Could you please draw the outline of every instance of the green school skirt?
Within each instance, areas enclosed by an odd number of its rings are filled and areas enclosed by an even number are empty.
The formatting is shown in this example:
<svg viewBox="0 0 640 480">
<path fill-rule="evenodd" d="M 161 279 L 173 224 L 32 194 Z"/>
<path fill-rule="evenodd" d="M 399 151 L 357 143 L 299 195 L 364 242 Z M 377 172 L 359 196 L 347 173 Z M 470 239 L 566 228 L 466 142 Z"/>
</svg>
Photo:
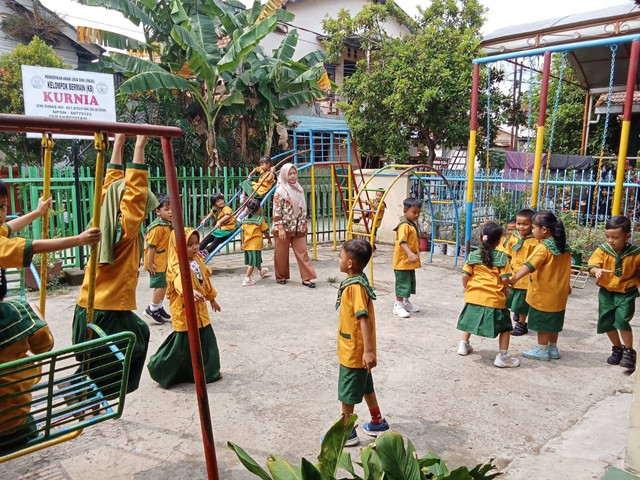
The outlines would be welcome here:
<svg viewBox="0 0 640 480">
<path fill-rule="evenodd" d="M 166 271 L 164 272 L 159 272 L 155 274 L 150 274 L 150 288 L 165 288 L 167 287 L 166 276 Z"/>
<path fill-rule="evenodd" d="M 189 345 L 188 332 L 177 332 L 173 331 L 165 340 L 154 355 L 152 355 L 148 364 L 148 368 L 151 378 L 163 387 L 168 388 L 179 383 L 194 383 L 194 379 Z M 205 370 L 206 383 L 211 383 L 221 378 L 219 352 L 215 335 L 211 324 L 199 329 L 200 339 Z"/>
<path fill-rule="evenodd" d="M 100 310 L 95 309 L 94 314 L 94 319 L 93 323 L 102 329 L 108 335 L 126 331 L 134 332 L 136 338 L 133 349 L 127 388 L 127 393 L 131 393 L 138 389 L 147 354 L 150 332 L 148 325 L 132 311 L 122 311 Z M 87 340 L 86 333 L 86 308 L 76 305 L 73 322 L 72 333 L 72 344 L 82 343 Z M 115 357 L 108 355 L 111 351 L 107 348 L 95 350 L 94 356 L 106 355 L 106 357 L 90 363 L 90 368 L 95 369 L 98 365 L 112 363 Z M 110 377 L 103 381 L 97 380 L 96 384 L 104 395 L 119 393 L 116 386 L 104 389 L 105 385 L 121 380 L 115 377 Z M 118 366 L 109 366 L 95 370 L 93 374 L 96 378 L 105 376 L 111 371 L 115 370 Z"/>
<path fill-rule="evenodd" d="M 471 334 L 488 338 L 494 338 L 503 332 L 510 332 L 512 328 L 509 312 L 506 308 L 504 309 L 495 308 L 466 303 L 459 317 L 457 327 L 459 330 L 467 332 Z"/>
<path fill-rule="evenodd" d="M 599 334 L 614 330 L 632 331 L 630 322 L 633 318 L 635 313 L 635 300 L 640 294 L 637 289 L 624 293 L 611 292 L 601 287 L 598 294 L 599 304 L 599 313 L 597 331 Z"/>
<path fill-rule="evenodd" d="M 528 315 L 529 311 L 529 306 L 526 300 L 527 289 L 514 289 L 509 292 L 506 303 L 506 308 L 515 313 L 522 315 Z"/>
<path fill-rule="evenodd" d="M 338 399 L 343 403 L 350 405 L 358 404 L 362 402 L 364 395 L 374 393 L 374 388 L 373 379 L 371 373 L 364 368 L 349 368 L 340 364 L 338 387 Z"/>
<path fill-rule="evenodd" d="M 528 328 L 536 332 L 551 333 L 557 333 L 562 332 L 565 314 L 565 310 L 557 312 L 546 312 L 538 310 L 530 306 L 528 320 L 527 319 Z"/>
<path fill-rule="evenodd" d="M 246 195 L 249 196 L 254 193 L 254 189 L 252 184 L 252 180 L 247 179 L 242 182 L 241 182 L 240 186 Z M 259 201 L 261 201 L 264 197 L 257 194 L 253 196 L 253 198 Z"/>
<path fill-rule="evenodd" d="M 409 298 L 411 294 L 416 294 L 416 279 L 415 270 L 394 270 L 395 276 L 395 287 L 396 297 L 403 298 Z"/>
<path fill-rule="evenodd" d="M 244 250 L 244 262 L 245 266 L 261 267 L 262 263 L 262 258 L 260 250 Z"/>
</svg>

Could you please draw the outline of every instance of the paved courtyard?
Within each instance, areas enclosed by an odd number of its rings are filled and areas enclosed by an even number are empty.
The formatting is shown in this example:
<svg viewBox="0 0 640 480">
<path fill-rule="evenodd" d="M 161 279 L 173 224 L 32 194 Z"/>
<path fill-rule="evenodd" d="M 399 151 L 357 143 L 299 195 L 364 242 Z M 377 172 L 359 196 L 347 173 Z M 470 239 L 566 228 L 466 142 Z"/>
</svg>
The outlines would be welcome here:
<svg viewBox="0 0 640 480">
<path fill-rule="evenodd" d="M 393 429 L 412 439 L 419 453 L 431 450 L 442 456 L 451 466 L 470 465 L 496 457 L 510 479 L 596 479 L 608 464 L 621 465 L 633 379 L 625 370 L 604 363 L 611 350 L 606 338 L 595 334 L 597 299 L 595 283 L 591 280 L 584 290 L 575 289 L 569 300 L 564 331 L 559 338 L 562 359 L 547 364 L 523 359 L 519 369 L 501 370 L 492 366 L 498 340 L 471 338 L 476 352 L 464 359 L 455 353 L 460 334 L 454 326 L 464 303 L 459 268 L 453 269 L 451 257 L 440 257 L 431 265 L 423 253 L 423 268 L 417 272 L 418 294 L 415 299 L 423 311 L 403 321 L 391 314 L 394 298 L 391 264 L 392 246 L 381 246 L 375 256 L 378 365 L 373 374 L 382 412 Z M 220 349 L 223 379 L 208 386 L 220 473 L 222 479 L 252 479 L 225 444 L 229 440 L 241 445 L 262 465 L 271 451 L 299 465 L 300 456 L 315 461 L 323 432 L 341 415 L 337 399 L 336 314 L 334 307 L 338 283 L 343 278 L 338 269 L 338 255 L 328 246 L 321 246 L 316 264 L 318 289 L 312 290 L 302 286 L 292 257 L 292 280 L 286 286 L 276 285 L 272 276 L 253 287 L 242 287 L 243 257 L 237 254 L 216 257 L 212 264 L 222 312 L 212 318 Z M 153 382 L 145 371 L 140 389 L 128 397 L 123 418 L 90 428 L 76 440 L 0 465 L 1 480 L 145 480 L 206 478 L 194 385 L 183 384 L 166 391 Z M 77 289 L 49 298 L 48 319 L 58 347 L 70 345 L 71 324 Z M 150 356 L 171 331 L 171 325 L 151 325 Z M 138 293 L 138 315 L 151 299 L 146 272 L 141 272 Z M 511 353 L 518 355 L 536 342 L 533 334 L 512 339 Z M 355 408 L 361 423 L 369 417 L 364 404 Z M 272 251 L 264 252 L 267 266 L 271 263 Z M 362 445 L 371 441 L 359 430 Z M 348 448 L 355 456 L 359 447 Z"/>
</svg>

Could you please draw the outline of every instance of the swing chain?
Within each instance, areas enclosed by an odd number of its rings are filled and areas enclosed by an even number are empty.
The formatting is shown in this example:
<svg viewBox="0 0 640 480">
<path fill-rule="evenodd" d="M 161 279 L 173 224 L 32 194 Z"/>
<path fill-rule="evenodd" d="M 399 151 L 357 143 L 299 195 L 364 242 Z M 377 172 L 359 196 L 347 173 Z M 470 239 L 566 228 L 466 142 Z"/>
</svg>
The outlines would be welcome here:
<svg viewBox="0 0 640 480">
<path fill-rule="evenodd" d="M 612 100 L 612 94 L 614 78 L 616 54 L 618 44 L 610 45 L 611 53 L 611 62 L 609 82 L 609 87 L 607 95 L 607 105 L 602 139 L 601 148 L 596 176 L 596 181 L 594 187 L 589 218 L 589 222 L 588 239 L 590 240 L 594 226 L 594 222 L 597 211 L 596 203 L 598 199 L 599 195 L 602 168 L 603 166 L 604 152 L 606 144 L 606 140 L 610 118 L 610 111 Z"/>
<path fill-rule="evenodd" d="M 545 167 L 545 177 L 542 196 L 545 207 L 547 203 L 547 188 L 550 168 L 552 147 L 553 147 L 553 143 L 558 111 L 562 88 L 564 74 L 568 52 L 562 52 L 561 64 L 556 93 L 554 108 L 552 119 L 552 123 Z"/>
<path fill-rule="evenodd" d="M 487 214 L 489 209 L 490 203 L 490 184 L 489 180 L 490 162 L 490 126 L 491 104 L 491 67 L 489 66 L 487 70 L 487 109 L 486 132 L 486 137 L 485 141 L 486 145 L 486 170 L 485 168 L 486 183 L 485 187 L 486 193 L 486 204 Z"/>
<path fill-rule="evenodd" d="M 529 57 L 529 78 L 528 101 L 527 130 L 526 156 L 525 165 L 525 172 L 524 179 L 525 183 L 524 188 L 524 203 L 527 204 L 528 190 L 527 186 L 530 161 L 531 130 L 532 124 L 532 114 L 533 92 L 532 83 L 533 85 L 533 57 Z"/>
</svg>

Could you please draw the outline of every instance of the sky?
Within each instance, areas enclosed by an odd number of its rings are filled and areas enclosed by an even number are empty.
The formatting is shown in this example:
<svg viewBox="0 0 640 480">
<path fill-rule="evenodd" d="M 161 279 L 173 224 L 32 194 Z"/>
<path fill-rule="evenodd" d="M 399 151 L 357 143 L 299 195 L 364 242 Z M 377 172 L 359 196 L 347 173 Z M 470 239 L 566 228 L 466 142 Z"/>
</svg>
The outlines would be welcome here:
<svg viewBox="0 0 640 480">
<path fill-rule="evenodd" d="M 483 31 L 488 34 L 503 27 L 563 16 L 574 13 L 580 13 L 620 4 L 630 4 L 633 0 L 480 0 L 488 9 L 486 22 Z M 88 7 L 80 5 L 71 0 L 41 0 L 44 5 L 62 15 L 70 23 L 75 26 L 80 25 L 109 30 L 128 35 L 135 36 L 139 29 L 115 12 L 96 7 Z M 407 11 L 412 16 L 418 14 L 418 6 L 427 7 L 429 1 L 401 0 L 395 0 L 397 4 Z M 252 4 L 253 0 L 241 0 L 245 3 Z"/>
</svg>

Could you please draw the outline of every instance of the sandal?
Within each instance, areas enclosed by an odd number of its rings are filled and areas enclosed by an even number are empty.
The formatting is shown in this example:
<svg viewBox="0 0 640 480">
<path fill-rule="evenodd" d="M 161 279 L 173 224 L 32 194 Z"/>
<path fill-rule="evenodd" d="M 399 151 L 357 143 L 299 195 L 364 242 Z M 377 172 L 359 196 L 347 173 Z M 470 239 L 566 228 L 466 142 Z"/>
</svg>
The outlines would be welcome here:
<svg viewBox="0 0 640 480">
<path fill-rule="evenodd" d="M 303 285 L 309 288 L 316 288 L 316 284 L 313 282 L 307 282 L 309 283 L 302 282 L 302 286 Z"/>
<path fill-rule="evenodd" d="M 281 285 L 284 285 L 288 282 L 285 280 L 277 280 L 276 282 Z"/>
</svg>

